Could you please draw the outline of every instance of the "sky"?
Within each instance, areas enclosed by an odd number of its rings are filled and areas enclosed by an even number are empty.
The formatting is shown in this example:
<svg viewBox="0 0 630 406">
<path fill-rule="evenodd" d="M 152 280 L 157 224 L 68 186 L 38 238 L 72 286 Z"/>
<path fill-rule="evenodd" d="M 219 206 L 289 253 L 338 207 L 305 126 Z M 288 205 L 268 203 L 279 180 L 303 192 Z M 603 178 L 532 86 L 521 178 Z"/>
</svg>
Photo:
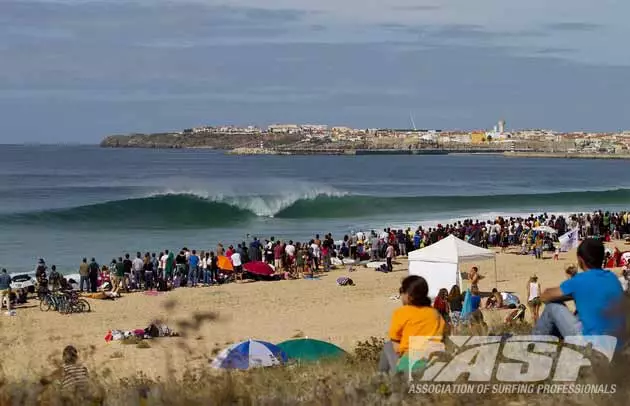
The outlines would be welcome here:
<svg viewBox="0 0 630 406">
<path fill-rule="evenodd" d="M 411 114 L 418 128 L 441 129 L 489 129 L 500 119 L 506 119 L 508 129 L 537 128 L 613 131 L 630 128 L 630 54 L 625 43 L 630 36 L 630 2 L 626 0 L 473 0 L 99 0 L 0 0 L 0 143 L 96 143 L 109 134 L 168 131 L 203 125 L 266 125 L 274 123 L 316 123 L 364 128 L 385 127 L 408 128 Z"/>
</svg>

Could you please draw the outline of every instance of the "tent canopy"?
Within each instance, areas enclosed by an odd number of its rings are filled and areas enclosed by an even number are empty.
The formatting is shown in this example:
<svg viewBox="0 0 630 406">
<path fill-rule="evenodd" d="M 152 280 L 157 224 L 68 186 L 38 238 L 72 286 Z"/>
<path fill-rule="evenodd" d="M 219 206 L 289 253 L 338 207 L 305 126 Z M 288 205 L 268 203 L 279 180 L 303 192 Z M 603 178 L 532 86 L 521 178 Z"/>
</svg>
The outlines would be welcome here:
<svg viewBox="0 0 630 406">
<path fill-rule="evenodd" d="M 426 280 L 429 286 L 429 295 L 432 299 L 438 295 L 440 288 L 450 289 L 451 286 L 456 285 L 463 288 L 459 270 L 459 263 L 465 262 L 489 260 L 495 258 L 495 252 L 475 246 L 457 238 L 451 235 L 436 243 L 422 249 L 411 252 L 408 256 L 409 262 L 409 274 L 421 276 Z M 496 269 L 496 261 L 495 264 L 495 280 L 497 280 Z"/>
<path fill-rule="evenodd" d="M 462 262 L 467 262 L 494 259 L 496 254 L 493 251 L 481 248 L 468 243 L 452 235 L 451 235 L 434 244 L 419 250 L 412 251 L 408 256 L 409 262 L 416 261 L 456 264 Z"/>
</svg>

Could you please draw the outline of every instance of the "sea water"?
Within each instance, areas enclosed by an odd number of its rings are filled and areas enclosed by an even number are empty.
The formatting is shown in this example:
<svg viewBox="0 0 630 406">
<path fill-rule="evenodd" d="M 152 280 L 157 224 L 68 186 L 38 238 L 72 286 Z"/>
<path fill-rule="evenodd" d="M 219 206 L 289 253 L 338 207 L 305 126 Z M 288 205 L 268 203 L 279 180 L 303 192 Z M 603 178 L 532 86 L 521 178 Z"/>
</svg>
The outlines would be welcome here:
<svg viewBox="0 0 630 406">
<path fill-rule="evenodd" d="M 304 241 L 331 231 L 336 240 L 353 231 L 435 224 L 466 218 L 490 219 L 503 215 L 630 208 L 630 182 L 623 177 L 630 167 L 630 161 L 512 158 L 496 155 L 400 156 L 236 156 L 205 150 L 105 149 L 89 146 L 0 146 L 0 265 L 12 273 L 32 271 L 40 256 L 64 273 L 76 273 L 82 257 L 95 257 L 99 263 L 107 263 L 127 252 L 158 252 L 165 249 L 178 250 L 185 246 L 199 250 L 214 250 L 218 242 L 228 245 L 250 240 L 254 237 Z"/>
</svg>

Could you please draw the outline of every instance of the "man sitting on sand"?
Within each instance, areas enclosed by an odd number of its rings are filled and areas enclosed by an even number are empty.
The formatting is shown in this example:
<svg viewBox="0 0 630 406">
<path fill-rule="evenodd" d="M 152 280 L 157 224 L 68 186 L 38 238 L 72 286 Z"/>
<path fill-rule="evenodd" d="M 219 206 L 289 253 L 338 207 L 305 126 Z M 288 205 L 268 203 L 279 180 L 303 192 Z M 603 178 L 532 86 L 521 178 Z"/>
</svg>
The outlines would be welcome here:
<svg viewBox="0 0 630 406">
<path fill-rule="evenodd" d="M 581 335 L 609 335 L 618 336 L 624 329 L 624 315 L 618 308 L 623 296 L 623 289 L 616 275 L 609 271 L 602 269 L 605 252 L 602 241 L 591 239 L 586 239 L 579 246 L 577 252 L 578 265 L 584 271 L 565 281 L 558 287 L 545 289 L 540 298 L 545 304 L 545 308 L 533 331 L 537 335 L 558 335 L 562 337 Z M 579 319 L 560 301 L 574 300 Z"/>
</svg>

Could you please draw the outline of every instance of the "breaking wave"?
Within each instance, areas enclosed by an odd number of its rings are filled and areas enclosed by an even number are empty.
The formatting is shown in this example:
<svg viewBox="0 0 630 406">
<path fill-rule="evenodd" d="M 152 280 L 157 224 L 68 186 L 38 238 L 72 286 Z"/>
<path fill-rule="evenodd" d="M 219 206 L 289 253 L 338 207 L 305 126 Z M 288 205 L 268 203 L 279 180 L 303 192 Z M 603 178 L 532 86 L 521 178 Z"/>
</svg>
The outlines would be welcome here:
<svg viewBox="0 0 630 406">
<path fill-rule="evenodd" d="M 380 215 L 401 214 L 454 213 L 477 210 L 494 210 L 547 211 L 560 208 L 581 208 L 588 210 L 609 206 L 630 204 L 630 188 L 602 191 L 566 192 L 534 194 L 435 196 L 386 197 L 315 191 L 311 193 L 291 195 L 213 196 L 196 193 L 169 193 L 137 198 L 125 199 L 62 209 L 6 214 L 0 216 L 2 222 L 11 224 L 64 225 L 83 225 L 87 227 L 160 228 L 207 228 L 233 226 L 259 217 L 291 219 L 360 218 Z"/>
</svg>

